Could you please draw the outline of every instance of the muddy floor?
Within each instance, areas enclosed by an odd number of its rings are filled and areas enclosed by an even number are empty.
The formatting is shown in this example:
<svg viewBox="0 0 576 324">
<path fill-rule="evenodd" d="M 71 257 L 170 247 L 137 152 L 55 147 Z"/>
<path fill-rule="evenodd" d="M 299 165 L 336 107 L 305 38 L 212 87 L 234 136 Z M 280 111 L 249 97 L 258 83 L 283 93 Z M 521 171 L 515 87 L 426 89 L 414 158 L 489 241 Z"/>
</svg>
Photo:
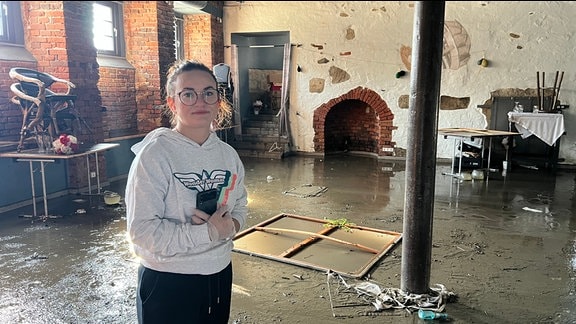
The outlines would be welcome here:
<svg viewBox="0 0 576 324">
<path fill-rule="evenodd" d="M 449 176 L 450 165 L 438 164 L 436 177 L 430 286 L 442 285 L 456 297 L 444 308 L 452 323 L 576 323 L 575 283 L 576 253 L 576 173 L 560 169 L 555 173 L 515 167 L 504 176 L 496 171 L 483 180 L 459 181 Z M 49 200 L 49 218 L 44 221 L 27 217 L 33 211 L 31 206 L 0 214 L 0 323 L 136 323 L 135 298 L 137 264 L 125 239 L 126 224 L 123 205 L 106 206 L 101 196 L 72 195 Z M 330 156 L 325 158 L 311 157 L 290 157 L 283 160 L 245 159 L 250 204 L 248 228 L 280 214 L 291 214 L 323 219 L 344 219 L 360 226 L 402 232 L 405 185 L 404 162 L 350 156 Z M 325 271 L 236 252 L 233 256 L 234 272 L 234 289 L 230 323 L 425 323 L 417 315 L 401 308 L 376 312 L 371 299 L 360 296 Z M 400 289 L 402 246 L 401 240 L 371 267 L 364 278 L 343 278 L 350 285 L 367 281 L 383 289 Z M 292 190 L 306 186 L 326 187 L 319 195 L 306 197 L 289 194 Z M 103 189 L 123 193 L 124 181 L 118 181 Z"/>
</svg>

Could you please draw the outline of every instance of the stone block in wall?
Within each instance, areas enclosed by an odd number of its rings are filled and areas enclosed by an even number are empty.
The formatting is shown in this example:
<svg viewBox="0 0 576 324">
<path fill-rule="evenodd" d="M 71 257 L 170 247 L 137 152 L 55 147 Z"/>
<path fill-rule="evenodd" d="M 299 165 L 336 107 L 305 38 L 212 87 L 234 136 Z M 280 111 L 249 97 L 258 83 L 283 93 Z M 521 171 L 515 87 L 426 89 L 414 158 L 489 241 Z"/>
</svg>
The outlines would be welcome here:
<svg viewBox="0 0 576 324">
<path fill-rule="evenodd" d="M 454 110 L 465 109 L 469 107 L 470 101 L 470 97 L 462 97 L 462 98 L 447 96 L 441 96 L 440 101 L 440 110 Z M 398 107 L 405 109 L 409 108 L 409 95 L 401 95 L 398 100 Z"/>
<path fill-rule="evenodd" d="M 309 92 L 314 93 L 322 93 L 324 89 L 325 84 L 325 80 L 321 78 L 312 78 L 309 82 Z"/>
</svg>

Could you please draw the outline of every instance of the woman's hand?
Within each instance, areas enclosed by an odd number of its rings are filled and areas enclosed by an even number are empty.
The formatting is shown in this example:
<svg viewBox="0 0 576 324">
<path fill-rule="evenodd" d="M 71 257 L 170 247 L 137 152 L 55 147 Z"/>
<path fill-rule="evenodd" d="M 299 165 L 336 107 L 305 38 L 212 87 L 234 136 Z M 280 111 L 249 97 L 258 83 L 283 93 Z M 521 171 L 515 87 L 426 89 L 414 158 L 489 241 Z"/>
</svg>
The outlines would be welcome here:
<svg viewBox="0 0 576 324">
<path fill-rule="evenodd" d="M 194 210 L 195 214 L 192 216 L 192 222 L 195 224 L 200 224 L 207 223 L 208 228 L 209 236 L 212 241 L 226 240 L 232 238 L 236 233 L 236 227 L 231 215 L 228 211 L 226 207 L 221 206 L 213 215 L 209 215 L 202 211 L 198 209 Z"/>
</svg>

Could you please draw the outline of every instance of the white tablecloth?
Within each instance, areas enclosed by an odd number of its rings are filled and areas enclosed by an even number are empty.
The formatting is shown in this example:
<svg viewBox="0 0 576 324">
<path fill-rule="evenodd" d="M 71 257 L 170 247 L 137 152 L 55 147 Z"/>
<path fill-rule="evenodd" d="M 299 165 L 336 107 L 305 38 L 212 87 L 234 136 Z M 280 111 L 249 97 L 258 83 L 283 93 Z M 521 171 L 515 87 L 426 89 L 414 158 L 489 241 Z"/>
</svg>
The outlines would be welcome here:
<svg viewBox="0 0 576 324">
<path fill-rule="evenodd" d="M 562 114 L 544 113 L 524 113 L 508 112 L 508 121 L 515 123 L 516 128 L 521 134 L 521 138 L 526 138 L 532 135 L 536 136 L 550 146 L 554 145 L 559 137 L 563 135 L 565 131 L 564 119 Z"/>
</svg>

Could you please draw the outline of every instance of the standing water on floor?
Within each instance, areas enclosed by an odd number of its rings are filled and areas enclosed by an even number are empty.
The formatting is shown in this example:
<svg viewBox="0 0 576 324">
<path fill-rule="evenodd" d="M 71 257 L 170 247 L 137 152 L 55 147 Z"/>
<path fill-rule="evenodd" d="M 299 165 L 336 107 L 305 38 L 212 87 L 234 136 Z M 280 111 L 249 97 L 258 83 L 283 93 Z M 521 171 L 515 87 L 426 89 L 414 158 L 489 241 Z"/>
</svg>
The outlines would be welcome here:
<svg viewBox="0 0 576 324">
<path fill-rule="evenodd" d="M 430 285 L 441 284 L 458 296 L 457 302 L 446 304 L 445 311 L 453 323 L 575 323 L 574 276 L 576 262 L 575 173 L 566 170 L 550 171 L 515 168 L 505 176 L 493 171 L 481 180 L 466 181 L 443 174 L 450 173 L 450 165 L 438 164 L 434 184 L 433 237 Z M 50 217 L 44 220 L 21 216 L 32 213 L 30 206 L 0 214 L 0 323 L 136 323 L 135 299 L 137 262 L 131 253 L 125 236 L 126 224 L 122 199 L 119 205 L 106 205 L 102 196 L 71 195 L 49 200 Z M 248 228 L 282 213 L 325 219 L 342 219 L 365 227 L 402 232 L 405 188 L 405 165 L 403 161 L 378 159 L 362 156 L 335 155 L 320 158 L 296 156 L 278 160 L 244 158 L 249 201 Z M 234 289 L 230 323 L 406 323 L 419 323 L 418 315 L 401 309 L 376 312 L 370 302 L 351 295 L 345 305 L 331 305 L 325 272 L 234 252 Z M 369 279 L 383 287 L 400 287 L 402 253 L 401 243 L 370 270 Z M 125 181 L 117 181 L 104 188 L 123 196 Z"/>
</svg>

